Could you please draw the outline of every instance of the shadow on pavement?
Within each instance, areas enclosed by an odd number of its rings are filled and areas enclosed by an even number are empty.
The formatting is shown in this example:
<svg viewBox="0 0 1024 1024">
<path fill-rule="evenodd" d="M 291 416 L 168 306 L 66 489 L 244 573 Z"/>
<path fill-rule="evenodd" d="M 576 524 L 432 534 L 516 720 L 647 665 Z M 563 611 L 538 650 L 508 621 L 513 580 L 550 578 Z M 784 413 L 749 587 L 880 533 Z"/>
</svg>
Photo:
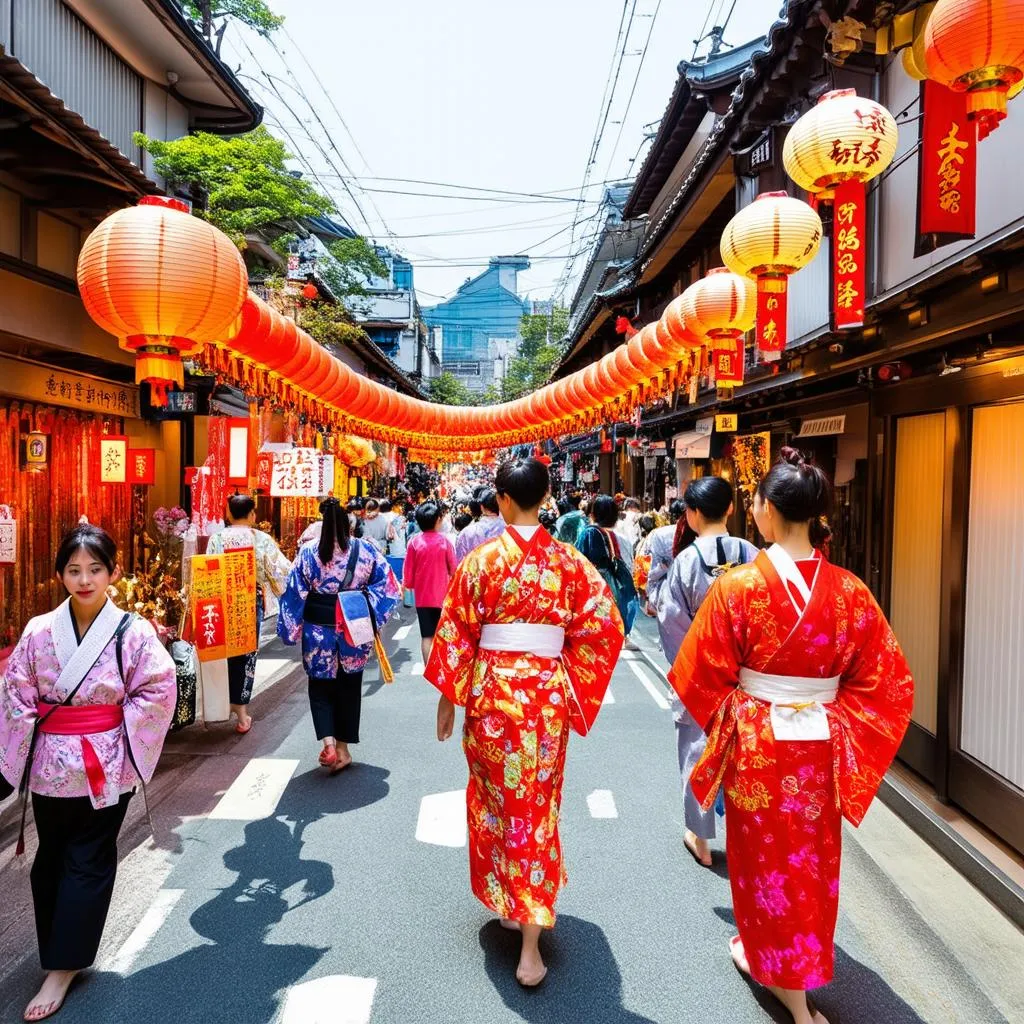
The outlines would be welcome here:
<svg viewBox="0 0 1024 1024">
<path fill-rule="evenodd" d="M 862 1021 L 878 1021 L 887 1024 L 926 1024 L 923 1018 L 890 987 L 879 974 L 848 954 L 837 944 L 835 948 L 835 968 L 833 982 L 812 991 L 809 996 L 818 1010 L 833 1024 L 858 1024 Z M 792 1018 L 770 992 L 747 976 L 741 975 L 759 1004 L 778 1024 L 790 1024 Z M 735 918 L 731 909 L 716 907 L 713 912 L 725 922 L 735 927 Z M 730 960 L 726 960 L 729 951 L 723 947 L 723 970 L 737 970 Z"/>
<path fill-rule="evenodd" d="M 622 1005 L 622 978 L 607 938 L 597 925 L 573 916 L 560 915 L 555 930 L 542 936 L 541 951 L 549 970 L 548 978 L 536 989 L 523 989 L 515 979 L 521 940 L 517 934 L 501 928 L 496 920 L 481 927 L 479 937 L 486 973 L 507 1007 L 531 1024 L 565 1024 L 569 1019 L 590 1024 L 658 1024 L 648 1018 L 631 1012 Z"/>
<path fill-rule="evenodd" d="M 292 779 L 281 798 L 274 817 L 251 822 L 245 825 L 243 842 L 224 853 L 224 866 L 237 874 L 236 881 L 194 911 L 189 920 L 192 930 L 206 941 L 177 956 L 125 976 L 103 972 L 86 979 L 64 1010 L 64 1020 L 116 1021 L 120 1024 L 153 1024 L 155 1007 L 173 1007 L 177 1024 L 228 1022 L 269 1022 L 276 1018 L 283 992 L 306 976 L 329 950 L 329 946 L 271 943 L 270 932 L 290 913 L 328 894 L 334 887 L 333 869 L 327 862 L 302 857 L 304 829 L 321 818 L 361 808 L 384 798 L 389 793 L 388 770 L 360 763 L 333 777 L 315 769 Z M 180 942 L 195 941 L 188 934 L 180 935 Z"/>
</svg>

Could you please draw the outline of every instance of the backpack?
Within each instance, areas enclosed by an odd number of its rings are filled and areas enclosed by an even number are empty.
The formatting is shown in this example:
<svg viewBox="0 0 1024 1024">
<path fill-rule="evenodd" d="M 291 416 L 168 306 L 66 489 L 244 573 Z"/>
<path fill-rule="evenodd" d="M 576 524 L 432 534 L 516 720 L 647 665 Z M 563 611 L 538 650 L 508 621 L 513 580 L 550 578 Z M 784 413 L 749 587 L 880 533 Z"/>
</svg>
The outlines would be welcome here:
<svg viewBox="0 0 1024 1024">
<path fill-rule="evenodd" d="M 639 609 L 639 601 L 631 570 L 621 556 L 617 539 L 612 531 L 594 527 L 599 530 L 606 549 L 606 558 L 595 564 L 600 574 L 609 587 L 623 620 L 626 635 L 630 632 Z"/>
<path fill-rule="evenodd" d="M 716 541 L 716 551 L 718 560 L 717 564 L 709 566 L 705 561 L 696 543 L 691 544 L 704 574 L 711 579 L 717 579 L 733 568 L 741 564 L 745 564 L 742 558 L 743 554 L 742 545 L 739 549 L 737 559 L 729 561 L 726 554 L 723 536 L 717 536 Z"/>
</svg>

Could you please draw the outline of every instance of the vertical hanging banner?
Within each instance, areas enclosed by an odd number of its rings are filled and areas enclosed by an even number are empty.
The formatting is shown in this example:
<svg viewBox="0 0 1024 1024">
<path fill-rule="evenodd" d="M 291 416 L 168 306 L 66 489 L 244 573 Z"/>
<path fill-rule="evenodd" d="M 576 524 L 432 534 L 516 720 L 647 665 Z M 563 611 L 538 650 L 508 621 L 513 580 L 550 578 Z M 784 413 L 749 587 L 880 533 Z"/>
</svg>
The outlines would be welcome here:
<svg viewBox="0 0 1024 1024">
<path fill-rule="evenodd" d="M 127 482 L 128 476 L 128 437 L 117 435 L 104 435 L 100 438 L 99 447 L 99 477 L 101 483 L 110 484 L 123 484 Z"/>
<path fill-rule="evenodd" d="M 255 552 L 252 547 L 230 550 L 223 555 L 225 586 L 224 642 L 227 657 L 242 655 L 259 649 L 256 618 L 256 575 Z"/>
<path fill-rule="evenodd" d="M 272 485 L 272 478 L 274 457 L 272 453 L 268 452 L 262 452 L 257 455 L 256 466 L 256 482 L 257 490 L 265 492 L 269 492 Z"/>
<path fill-rule="evenodd" d="M 968 94 L 955 92 L 938 82 L 926 80 L 921 83 L 921 104 L 923 112 L 920 134 L 919 180 L 915 256 L 920 256 L 957 241 L 974 238 L 976 233 L 977 123 L 968 119 Z"/>
<path fill-rule="evenodd" d="M 859 182 L 850 181 L 837 186 L 834 192 L 833 209 L 834 213 L 833 232 L 833 329 L 840 330 L 861 327 L 864 322 L 866 280 L 865 265 L 866 199 L 864 185 Z"/>
<path fill-rule="evenodd" d="M 320 481 L 320 468 L 319 453 L 313 448 L 296 447 L 286 451 L 275 452 L 273 456 L 273 467 L 270 491 L 271 497 L 316 497 Z"/>
<path fill-rule="evenodd" d="M 225 621 L 227 600 L 227 586 L 224 556 L 197 555 L 191 558 L 190 598 L 193 636 L 199 660 L 205 662 L 227 658 Z"/>
<path fill-rule="evenodd" d="M 716 338 L 713 342 L 713 364 L 715 385 L 721 387 L 731 387 L 743 384 L 744 374 L 744 368 L 745 348 L 743 334 L 735 338 Z"/>
<path fill-rule="evenodd" d="M 17 522 L 9 505 L 0 505 L 0 565 L 14 565 L 17 557 Z"/>
<path fill-rule="evenodd" d="M 129 449 L 127 455 L 127 482 L 132 485 L 147 486 L 155 485 L 156 477 L 156 454 L 155 449 Z"/>
<path fill-rule="evenodd" d="M 787 340 L 787 301 L 788 283 L 785 277 L 770 279 L 774 290 L 762 289 L 762 280 L 758 281 L 756 323 L 757 347 L 766 362 L 779 360 Z"/>
</svg>

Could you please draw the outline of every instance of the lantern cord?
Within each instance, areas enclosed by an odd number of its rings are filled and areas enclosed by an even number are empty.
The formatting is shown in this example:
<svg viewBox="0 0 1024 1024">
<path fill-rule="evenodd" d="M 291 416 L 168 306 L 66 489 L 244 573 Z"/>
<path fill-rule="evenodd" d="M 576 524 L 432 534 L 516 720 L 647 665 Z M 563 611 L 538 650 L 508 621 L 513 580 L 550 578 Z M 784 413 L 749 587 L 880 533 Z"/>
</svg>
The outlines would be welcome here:
<svg viewBox="0 0 1024 1024">
<path fill-rule="evenodd" d="M 873 180 L 867 194 L 873 194 L 884 180 L 901 165 L 920 150 L 921 144 L 920 139 L 913 147 L 897 159 L 877 178 Z"/>
</svg>

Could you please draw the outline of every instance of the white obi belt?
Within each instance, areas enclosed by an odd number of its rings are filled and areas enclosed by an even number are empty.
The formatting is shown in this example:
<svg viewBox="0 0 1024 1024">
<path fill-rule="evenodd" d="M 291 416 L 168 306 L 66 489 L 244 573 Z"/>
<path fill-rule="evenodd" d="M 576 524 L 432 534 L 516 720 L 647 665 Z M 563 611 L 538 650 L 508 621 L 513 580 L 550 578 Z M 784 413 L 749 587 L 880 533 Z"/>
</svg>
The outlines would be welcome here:
<svg viewBox="0 0 1024 1024">
<path fill-rule="evenodd" d="M 479 649 L 515 653 L 526 653 L 539 657 L 555 659 L 561 656 L 564 644 L 564 629 L 558 626 L 539 624 L 516 622 L 515 623 L 485 624 L 482 628 L 480 640 L 478 645 Z"/>
<path fill-rule="evenodd" d="M 777 675 L 761 673 L 742 666 L 739 673 L 739 686 L 742 691 L 755 698 L 770 704 L 770 719 L 775 739 L 786 741 L 813 741 L 830 739 L 828 716 L 824 705 L 835 702 L 841 677 L 817 678 Z"/>
</svg>

